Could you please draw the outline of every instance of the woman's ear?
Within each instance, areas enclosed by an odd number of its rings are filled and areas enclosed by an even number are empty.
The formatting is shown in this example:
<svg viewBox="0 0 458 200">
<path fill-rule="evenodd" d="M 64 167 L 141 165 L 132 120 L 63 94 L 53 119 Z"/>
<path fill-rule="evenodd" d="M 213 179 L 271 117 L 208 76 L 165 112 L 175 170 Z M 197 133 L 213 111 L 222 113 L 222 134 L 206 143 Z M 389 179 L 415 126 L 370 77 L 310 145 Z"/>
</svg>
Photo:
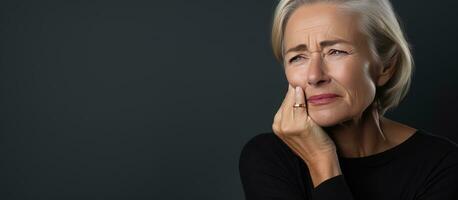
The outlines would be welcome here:
<svg viewBox="0 0 458 200">
<path fill-rule="evenodd" d="M 379 86 L 379 87 L 384 85 L 390 80 L 394 73 L 397 69 L 397 66 L 396 66 L 398 59 L 399 55 L 397 52 L 392 58 L 388 65 L 384 66 L 380 73 L 378 74 L 377 81 L 377 86 Z"/>
</svg>

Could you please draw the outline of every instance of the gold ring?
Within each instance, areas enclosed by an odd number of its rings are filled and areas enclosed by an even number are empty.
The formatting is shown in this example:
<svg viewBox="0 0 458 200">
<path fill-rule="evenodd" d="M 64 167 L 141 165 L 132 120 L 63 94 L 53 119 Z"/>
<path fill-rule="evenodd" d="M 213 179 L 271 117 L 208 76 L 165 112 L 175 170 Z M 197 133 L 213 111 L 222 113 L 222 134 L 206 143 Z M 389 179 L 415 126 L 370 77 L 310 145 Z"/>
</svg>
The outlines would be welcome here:
<svg viewBox="0 0 458 200">
<path fill-rule="evenodd" d="M 304 103 L 300 104 L 296 103 L 293 105 L 293 108 L 296 108 L 301 107 L 306 108 L 306 104 Z"/>
</svg>

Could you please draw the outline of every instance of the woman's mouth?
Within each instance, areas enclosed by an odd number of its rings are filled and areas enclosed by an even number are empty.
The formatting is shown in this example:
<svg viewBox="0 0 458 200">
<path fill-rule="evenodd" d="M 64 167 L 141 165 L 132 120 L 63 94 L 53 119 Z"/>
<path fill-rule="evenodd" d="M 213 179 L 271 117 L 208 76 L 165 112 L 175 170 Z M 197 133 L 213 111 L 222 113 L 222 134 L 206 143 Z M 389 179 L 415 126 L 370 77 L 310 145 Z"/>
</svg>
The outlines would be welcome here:
<svg viewBox="0 0 458 200">
<path fill-rule="evenodd" d="M 335 94 L 322 94 L 320 95 L 316 95 L 311 97 L 307 99 L 308 103 L 312 104 L 313 105 L 323 105 L 331 103 L 335 101 L 339 96 Z"/>
</svg>

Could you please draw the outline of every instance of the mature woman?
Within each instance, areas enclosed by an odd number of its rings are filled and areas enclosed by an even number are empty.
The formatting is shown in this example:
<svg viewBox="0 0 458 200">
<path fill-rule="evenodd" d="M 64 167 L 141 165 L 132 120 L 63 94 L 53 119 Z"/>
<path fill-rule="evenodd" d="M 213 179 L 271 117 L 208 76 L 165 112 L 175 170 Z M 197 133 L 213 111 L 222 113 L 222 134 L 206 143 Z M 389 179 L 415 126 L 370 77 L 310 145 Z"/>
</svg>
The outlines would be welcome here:
<svg viewBox="0 0 458 200">
<path fill-rule="evenodd" d="M 276 9 L 272 31 L 272 43 L 275 56 L 282 63 L 289 84 L 286 96 L 274 118 L 272 128 L 274 133 L 264 133 L 257 135 L 245 144 L 240 157 L 239 168 L 246 200 L 263 199 L 305 200 L 344 199 L 386 200 L 403 199 L 439 200 L 458 199 L 458 145 L 443 137 L 390 120 L 383 116 L 386 111 L 398 105 L 406 94 L 410 85 L 413 63 L 409 47 L 391 5 L 388 0 L 281 0 Z"/>
</svg>

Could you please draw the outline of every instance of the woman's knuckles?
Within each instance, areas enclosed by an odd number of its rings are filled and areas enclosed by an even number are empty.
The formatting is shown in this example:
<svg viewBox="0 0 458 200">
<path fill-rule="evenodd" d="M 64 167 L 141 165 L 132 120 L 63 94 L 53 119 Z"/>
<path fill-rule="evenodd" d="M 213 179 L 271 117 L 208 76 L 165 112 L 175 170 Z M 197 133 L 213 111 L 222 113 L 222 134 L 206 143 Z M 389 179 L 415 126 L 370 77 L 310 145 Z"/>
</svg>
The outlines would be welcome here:
<svg viewBox="0 0 458 200">
<path fill-rule="evenodd" d="M 272 126 L 272 128 L 273 132 L 277 134 L 281 134 L 280 129 L 279 129 L 277 124 L 274 123 Z"/>
<path fill-rule="evenodd" d="M 297 125 L 293 125 L 283 124 L 280 126 L 275 128 L 280 132 L 280 133 L 288 137 L 289 136 L 301 136 L 308 135 L 309 130 Z"/>
</svg>

